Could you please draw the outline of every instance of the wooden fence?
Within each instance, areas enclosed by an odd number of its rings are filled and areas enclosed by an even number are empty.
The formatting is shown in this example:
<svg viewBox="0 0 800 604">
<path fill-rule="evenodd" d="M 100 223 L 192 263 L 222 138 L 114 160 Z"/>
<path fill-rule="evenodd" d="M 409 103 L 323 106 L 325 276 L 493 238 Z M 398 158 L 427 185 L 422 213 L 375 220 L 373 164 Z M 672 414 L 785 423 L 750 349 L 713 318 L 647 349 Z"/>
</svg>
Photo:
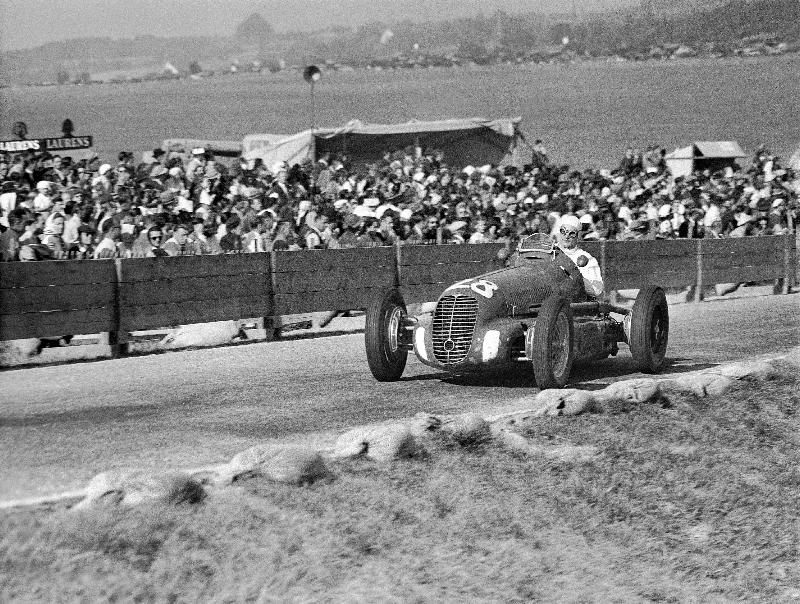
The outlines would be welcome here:
<svg viewBox="0 0 800 604">
<path fill-rule="evenodd" d="M 374 295 L 384 287 L 399 286 L 407 302 L 433 302 L 450 283 L 501 267 L 496 255 L 502 244 L 411 246 L 207 256 L 198 256 L 95 261 L 57 261 L 0 263 L 0 340 L 109 332 L 111 344 L 123 344 L 131 331 L 202 322 L 365 308 Z M 696 286 L 700 294 L 706 284 L 784 279 L 787 287 L 798 271 L 795 235 L 733 239 L 608 242 L 585 242 L 584 247 L 600 261 L 607 290 L 637 288 L 652 283 L 668 287 Z"/>
</svg>

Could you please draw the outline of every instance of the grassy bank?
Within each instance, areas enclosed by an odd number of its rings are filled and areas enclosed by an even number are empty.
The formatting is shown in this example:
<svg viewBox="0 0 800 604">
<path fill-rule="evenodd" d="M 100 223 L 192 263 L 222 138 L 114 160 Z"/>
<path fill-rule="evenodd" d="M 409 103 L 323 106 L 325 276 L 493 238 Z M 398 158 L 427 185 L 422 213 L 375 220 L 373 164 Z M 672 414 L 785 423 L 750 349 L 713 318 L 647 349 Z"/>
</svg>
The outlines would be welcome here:
<svg viewBox="0 0 800 604">
<path fill-rule="evenodd" d="M 764 384 L 743 384 L 723 399 L 682 398 L 635 407 L 611 406 L 577 418 L 543 418 L 528 435 L 538 443 L 594 445 L 601 453 L 591 461 L 573 462 L 512 455 L 491 444 L 467 451 L 432 442 L 429 458 L 382 467 L 364 461 L 336 467 L 336 479 L 299 489 L 252 479 L 192 507 L 149 505 L 135 508 L 76 511 L 13 511 L 0 518 L 0 600 L 289 601 L 528 601 L 533 599 L 579 601 L 675 601 L 721 599 L 782 600 L 800 596 L 798 501 L 800 497 L 799 381 L 789 376 Z"/>
</svg>

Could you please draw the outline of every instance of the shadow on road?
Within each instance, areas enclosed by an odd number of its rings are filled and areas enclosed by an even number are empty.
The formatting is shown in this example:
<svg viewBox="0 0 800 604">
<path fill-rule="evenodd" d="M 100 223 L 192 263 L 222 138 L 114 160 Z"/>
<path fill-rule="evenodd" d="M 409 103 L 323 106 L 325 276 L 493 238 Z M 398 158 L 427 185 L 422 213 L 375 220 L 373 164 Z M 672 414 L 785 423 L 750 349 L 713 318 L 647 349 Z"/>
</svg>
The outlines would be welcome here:
<svg viewBox="0 0 800 604">
<path fill-rule="evenodd" d="M 0 428 L 12 428 L 45 426 L 51 424 L 59 424 L 79 422 L 90 423 L 94 426 L 100 424 L 141 419 L 150 416 L 159 416 L 171 409 L 185 410 L 188 412 L 192 407 L 203 403 L 202 397 L 198 394 L 190 394 L 167 402 L 140 404 L 130 404 L 103 406 L 93 406 L 77 408 L 72 410 L 8 417 L 0 416 Z"/>
<path fill-rule="evenodd" d="M 510 370 L 487 370 L 456 374 L 437 372 L 401 378 L 401 381 L 408 382 L 437 380 L 443 383 L 460 386 L 479 387 L 536 388 L 532 367 L 526 364 Z M 597 390 L 603 388 L 608 384 L 596 380 L 624 378 L 648 377 L 636 370 L 632 357 L 617 357 L 598 361 L 576 364 L 573 368 L 568 386 L 588 390 Z M 684 358 L 668 358 L 668 365 L 661 375 L 680 374 L 709 368 L 716 365 L 712 363 L 700 363 Z"/>
</svg>

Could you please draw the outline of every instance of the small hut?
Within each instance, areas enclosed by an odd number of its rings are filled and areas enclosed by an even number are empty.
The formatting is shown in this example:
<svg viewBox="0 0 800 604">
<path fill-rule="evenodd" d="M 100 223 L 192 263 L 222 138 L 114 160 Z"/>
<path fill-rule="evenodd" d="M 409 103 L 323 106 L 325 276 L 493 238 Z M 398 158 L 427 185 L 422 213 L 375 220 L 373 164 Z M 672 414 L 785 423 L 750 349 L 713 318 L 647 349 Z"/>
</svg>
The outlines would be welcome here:
<svg viewBox="0 0 800 604">
<path fill-rule="evenodd" d="M 729 167 L 736 168 L 736 160 L 748 156 L 736 141 L 697 141 L 685 147 L 679 148 L 666 155 L 665 159 L 673 178 L 687 176 L 696 171 L 703 171 L 707 169 L 713 172 Z"/>
</svg>

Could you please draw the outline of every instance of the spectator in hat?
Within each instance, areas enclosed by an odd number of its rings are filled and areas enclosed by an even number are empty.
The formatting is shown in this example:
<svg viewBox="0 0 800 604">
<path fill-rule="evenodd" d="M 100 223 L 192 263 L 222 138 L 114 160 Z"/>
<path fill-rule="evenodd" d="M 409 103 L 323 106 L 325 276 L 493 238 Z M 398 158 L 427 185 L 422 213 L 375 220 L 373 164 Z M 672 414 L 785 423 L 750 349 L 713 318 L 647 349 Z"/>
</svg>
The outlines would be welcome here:
<svg viewBox="0 0 800 604">
<path fill-rule="evenodd" d="M 132 168 L 126 163 L 120 163 L 117 167 L 115 181 L 113 185 L 113 191 L 118 193 L 122 188 L 130 188 L 132 185 Z"/>
<path fill-rule="evenodd" d="M 62 213 L 64 214 L 65 218 L 64 231 L 62 235 L 65 245 L 68 249 L 70 247 L 78 241 L 78 228 L 81 224 L 81 218 L 77 211 L 75 204 L 71 200 L 64 205 Z"/>
<path fill-rule="evenodd" d="M 239 234 L 239 229 L 241 221 L 239 215 L 234 213 L 235 214 L 230 215 L 225 222 L 225 233 L 219 240 L 220 246 L 223 252 L 228 253 L 237 253 L 242 251 L 242 240 Z"/>
<path fill-rule="evenodd" d="M 174 166 L 168 169 L 168 175 L 164 182 L 164 188 L 178 194 L 183 191 L 186 187 L 183 176 L 183 169 L 179 166 Z"/>
<path fill-rule="evenodd" d="M 462 220 L 456 220 L 446 225 L 446 229 L 450 232 L 449 241 L 452 243 L 457 244 L 461 244 L 465 243 L 465 233 L 468 223 Z"/>
<path fill-rule="evenodd" d="M 111 165 L 107 163 L 103 163 L 97 170 L 97 176 L 92 181 L 92 187 L 104 194 L 110 194 L 112 189 L 111 174 Z"/>
<path fill-rule="evenodd" d="M 216 229 L 215 218 L 211 216 L 204 219 L 198 216 L 192 220 L 193 231 L 189 238 L 190 244 L 193 246 L 195 255 L 222 254 L 222 249 L 216 237 Z"/>
<path fill-rule="evenodd" d="M 291 220 L 280 220 L 277 226 L 275 235 L 272 246 L 272 251 L 295 251 L 301 249 L 300 245 L 297 243 L 298 237 L 295 231 L 295 223 Z"/>
<path fill-rule="evenodd" d="M 349 213 L 344 216 L 342 233 L 338 239 L 339 246 L 343 248 L 356 247 L 361 229 L 362 225 L 362 222 L 360 217 L 353 213 Z"/>
<path fill-rule="evenodd" d="M 63 158 L 58 155 L 54 155 L 52 161 L 52 165 L 51 172 L 52 176 L 55 180 L 55 182 L 62 186 L 66 185 L 69 171 L 65 165 Z"/>
<path fill-rule="evenodd" d="M 28 245 L 34 243 L 38 244 L 39 243 L 38 239 L 43 230 L 43 227 L 46 214 L 42 213 L 36 214 L 29 210 L 25 215 L 24 223 L 25 227 L 19 238 L 20 245 Z"/>
<path fill-rule="evenodd" d="M 259 228 L 261 221 L 257 215 L 251 215 L 243 221 L 244 231 L 241 236 L 242 247 L 242 251 L 251 253 L 262 252 L 266 251 L 263 242 Z"/>
<path fill-rule="evenodd" d="M 755 222 L 755 218 L 751 213 L 742 212 L 736 216 L 737 226 L 729 232 L 729 236 L 732 238 L 738 238 L 751 235 L 756 225 Z"/>
<path fill-rule="evenodd" d="M 17 207 L 17 191 L 18 177 L 16 174 L 14 179 L 3 182 L 0 186 L 0 222 L 6 226 L 7 226 L 7 217 Z"/>
<path fill-rule="evenodd" d="M 51 209 L 53 202 L 53 191 L 52 189 L 53 183 L 49 181 L 39 181 L 36 186 L 37 194 L 33 201 L 33 209 L 37 212 L 45 212 Z"/>
<path fill-rule="evenodd" d="M 78 235 L 78 239 L 76 243 L 71 246 L 67 254 L 67 258 L 76 260 L 89 259 L 93 258 L 94 254 L 94 243 L 95 229 L 87 225 L 82 224 L 77 228 Z"/>
<path fill-rule="evenodd" d="M 287 171 L 284 162 L 279 162 L 273 169 L 274 179 L 269 194 L 276 193 L 278 196 L 279 203 L 288 203 L 292 197 L 292 194 L 289 189 L 287 182 Z"/>
<path fill-rule="evenodd" d="M 160 163 L 156 163 L 152 165 L 149 174 L 149 179 L 152 181 L 156 181 L 159 185 L 159 186 L 163 187 L 163 182 L 168 175 L 168 170 L 164 164 Z"/>
<path fill-rule="evenodd" d="M 56 260 L 66 258 L 66 249 L 62 237 L 64 229 L 65 220 L 63 215 L 59 213 L 54 213 L 47 218 L 43 232 L 40 238 L 40 242 L 50 250 L 50 258 Z"/>
<path fill-rule="evenodd" d="M 257 230 L 261 241 L 261 246 L 263 250 L 267 251 L 271 250 L 276 228 L 276 213 L 270 209 L 264 209 L 257 214 L 258 224 Z"/>
<path fill-rule="evenodd" d="M 206 165 L 208 161 L 205 150 L 204 148 L 194 148 L 192 151 L 192 156 L 186 167 L 186 177 L 189 182 L 192 183 L 197 181 L 203 177 Z"/>
<path fill-rule="evenodd" d="M 396 214 L 392 211 L 384 211 L 380 217 L 379 230 L 383 241 L 383 245 L 395 245 L 397 241 L 397 233 L 395 228 L 396 224 Z"/>
<path fill-rule="evenodd" d="M 320 213 L 311 211 L 304 217 L 304 226 L 303 230 L 305 245 L 305 249 L 322 249 L 326 246 L 323 237 L 323 232 L 327 227 L 327 217 Z"/>
<path fill-rule="evenodd" d="M 775 198 L 771 204 L 770 210 L 767 216 L 768 220 L 768 225 L 771 232 L 770 234 L 778 235 L 788 231 L 787 224 L 786 201 L 782 198 Z"/>
<path fill-rule="evenodd" d="M 658 226 L 658 233 L 657 237 L 663 239 L 669 239 L 674 237 L 673 222 L 672 223 L 673 215 L 671 204 L 664 204 L 659 207 L 658 214 L 659 221 Z"/>
</svg>

